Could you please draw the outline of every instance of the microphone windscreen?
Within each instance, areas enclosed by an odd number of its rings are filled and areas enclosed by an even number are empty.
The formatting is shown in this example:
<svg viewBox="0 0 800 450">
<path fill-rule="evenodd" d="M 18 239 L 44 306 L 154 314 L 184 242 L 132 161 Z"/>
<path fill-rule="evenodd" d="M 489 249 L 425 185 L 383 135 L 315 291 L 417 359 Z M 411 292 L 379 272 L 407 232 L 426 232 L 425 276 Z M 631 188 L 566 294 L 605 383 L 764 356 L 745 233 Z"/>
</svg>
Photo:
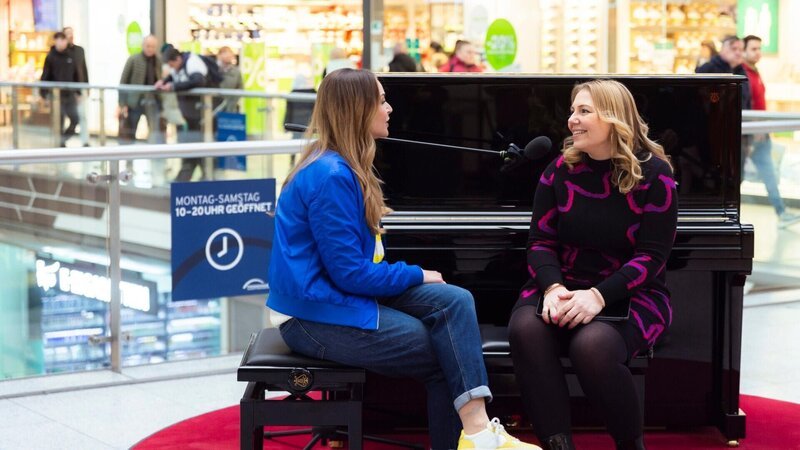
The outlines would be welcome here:
<svg viewBox="0 0 800 450">
<path fill-rule="evenodd" d="M 550 154 L 552 146 L 551 140 L 546 136 L 539 136 L 530 141 L 526 146 L 523 153 L 527 159 L 534 161 L 541 159 Z"/>
</svg>

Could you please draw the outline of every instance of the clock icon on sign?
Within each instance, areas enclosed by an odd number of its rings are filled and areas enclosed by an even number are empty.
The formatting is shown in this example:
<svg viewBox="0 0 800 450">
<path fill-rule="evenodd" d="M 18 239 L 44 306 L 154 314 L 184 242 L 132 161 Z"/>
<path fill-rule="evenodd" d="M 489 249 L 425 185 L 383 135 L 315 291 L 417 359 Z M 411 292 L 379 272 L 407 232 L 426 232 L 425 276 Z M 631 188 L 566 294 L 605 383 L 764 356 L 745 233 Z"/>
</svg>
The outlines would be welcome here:
<svg viewBox="0 0 800 450">
<path fill-rule="evenodd" d="M 240 235 L 234 230 L 230 228 L 220 228 L 213 232 L 209 237 L 205 246 L 205 255 L 208 262 L 212 267 L 220 271 L 226 271 L 235 267 L 240 261 L 243 255 L 244 250 L 243 241 Z M 235 251 L 235 256 L 230 257 Z M 211 251 L 213 246 L 215 251 Z"/>
</svg>

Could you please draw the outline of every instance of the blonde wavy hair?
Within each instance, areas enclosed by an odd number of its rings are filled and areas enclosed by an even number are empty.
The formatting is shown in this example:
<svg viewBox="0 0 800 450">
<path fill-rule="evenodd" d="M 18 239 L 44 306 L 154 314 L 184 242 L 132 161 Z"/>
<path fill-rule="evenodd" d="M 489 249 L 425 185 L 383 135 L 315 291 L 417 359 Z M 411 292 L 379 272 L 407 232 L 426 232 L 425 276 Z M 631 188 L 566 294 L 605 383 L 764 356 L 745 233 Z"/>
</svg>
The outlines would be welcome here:
<svg viewBox="0 0 800 450">
<path fill-rule="evenodd" d="M 662 146 L 648 138 L 649 127 L 641 118 L 632 95 L 624 85 L 614 80 L 599 79 L 576 85 L 571 92 L 571 102 L 573 102 L 578 93 L 584 90 L 589 92 L 600 120 L 611 125 L 610 136 L 612 147 L 612 181 L 622 194 L 626 194 L 635 188 L 643 177 L 641 163 L 654 156 L 670 164 Z M 584 152 L 573 146 L 573 137 L 565 138 L 563 152 L 564 160 L 570 168 L 585 159 Z"/>
<path fill-rule="evenodd" d="M 332 72 L 326 75 L 319 88 L 310 123 L 306 133 L 308 142 L 301 153 L 297 163 L 287 177 L 284 186 L 288 185 L 298 172 L 321 157 L 326 150 L 334 151 L 341 155 L 355 173 L 363 193 L 367 224 L 374 233 L 383 233 L 380 223 L 382 216 L 391 211 L 386 207 L 380 181 L 372 167 L 376 151 L 375 141 L 370 132 L 371 123 L 380 105 L 380 95 L 377 79 L 371 71 L 344 68 Z"/>
</svg>

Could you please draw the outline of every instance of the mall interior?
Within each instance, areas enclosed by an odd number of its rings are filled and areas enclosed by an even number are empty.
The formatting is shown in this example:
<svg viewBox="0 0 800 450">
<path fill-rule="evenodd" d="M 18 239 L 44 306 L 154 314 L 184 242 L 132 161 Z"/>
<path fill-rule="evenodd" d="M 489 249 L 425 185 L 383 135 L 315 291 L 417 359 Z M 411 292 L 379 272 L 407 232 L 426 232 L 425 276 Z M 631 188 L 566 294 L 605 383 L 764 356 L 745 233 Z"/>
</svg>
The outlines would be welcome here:
<svg viewBox="0 0 800 450">
<path fill-rule="evenodd" d="M 236 376 L 254 333 L 271 327 L 266 273 L 272 236 L 270 229 L 256 253 L 267 259 L 243 259 L 258 272 L 245 285 L 229 276 L 252 241 L 220 223 L 257 215 L 259 232 L 273 225 L 270 213 L 305 141 L 301 133 L 283 128 L 286 122 L 306 123 L 323 73 L 336 66 L 370 69 L 385 78 L 387 100 L 394 105 L 399 137 L 436 141 L 439 124 L 451 134 L 440 143 L 502 151 L 512 138 L 521 148 L 534 134 L 544 103 L 504 100 L 533 110 L 515 121 L 516 112 L 482 114 L 491 95 L 505 85 L 530 84 L 529 94 L 553 87 L 566 111 L 570 84 L 597 76 L 616 78 L 642 88 L 636 102 L 650 102 L 654 122 L 680 112 L 682 89 L 707 89 L 703 83 L 738 86 L 743 78 L 701 77 L 694 70 L 709 59 L 703 48 L 706 42 L 719 51 L 726 36 L 760 36 L 763 56 L 757 67 L 766 89 L 766 111 L 698 108 L 735 122 L 694 122 L 696 134 L 732 136 L 717 154 L 682 148 L 683 159 L 706 164 L 698 174 L 687 169 L 686 201 L 681 200 L 674 267 L 699 267 L 697 275 L 673 274 L 671 291 L 691 297 L 701 325 L 676 327 L 706 345 L 688 357 L 699 388 L 685 388 L 702 400 L 681 405 L 673 414 L 701 418 L 659 422 L 660 386 L 670 383 L 652 369 L 676 362 L 675 350 L 655 348 L 644 377 L 645 433 L 650 448 L 800 448 L 800 346 L 800 224 L 776 213 L 759 169 L 750 158 L 740 158 L 743 143 L 767 135 L 772 143 L 770 157 L 786 214 L 800 214 L 800 26 L 800 2 L 791 0 L 0 0 L 0 429 L 0 449 L 235 448 L 240 445 L 240 401 L 247 385 Z M 440 245 L 423 231 L 432 224 L 465 233 L 452 238 L 458 263 L 440 270 L 470 283 L 469 273 L 495 273 L 482 252 L 469 233 L 477 229 L 528 230 L 532 192 L 509 194 L 507 205 L 485 179 L 463 180 L 464 191 L 420 192 L 402 180 L 427 179 L 440 161 L 386 159 L 378 166 L 393 213 L 387 217 L 387 258 L 392 260 L 392 230 L 422 230 L 416 242 L 396 252 L 403 257 Z M 223 47 L 232 50 L 240 84 L 161 94 L 150 85 L 121 85 L 123 69 L 148 35 L 179 50 L 208 56 L 212 64 Z M 55 33 L 71 27 L 74 44 L 83 48 L 87 75 L 84 80 L 42 82 L 45 60 L 53 50 Z M 412 419 L 373 421 L 365 399 L 364 430 L 424 445 L 425 431 Z M 589 411 L 574 426 L 578 448 L 614 448 Z M 470 41 L 477 51 L 476 74 L 442 73 L 459 41 Z M 76 89 L 79 123 L 73 135 L 62 135 L 65 89 Z M 414 104 L 430 105 L 448 101 L 441 124 L 414 120 Z M 507 429 L 531 433 L 523 411 L 496 406 Z M 203 119 L 190 140 L 182 138 L 190 127 L 179 107 L 187 98 L 196 104 Z M 400 46 L 422 74 L 387 74 Z M 140 95 L 145 117 L 131 126 L 124 98 Z M 675 110 L 654 111 L 665 96 L 647 97 L 658 88 L 675 89 Z M 452 126 L 453 117 L 475 111 L 485 132 L 470 132 L 469 121 Z M 466 155 L 457 168 L 456 179 L 485 172 Z M 265 440 L 264 448 L 300 448 L 309 440 Z M 556 119 L 554 135 L 565 135 L 567 114 L 548 111 Z M 224 259 L 230 236 L 240 253 L 233 262 Z M 202 195 L 215 195 L 217 206 L 210 209 L 194 201 Z M 367 379 L 383 391 L 393 391 L 394 381 Z M 218 236 L 224 237 L 224 249 L 213 255 Z M 267 399 L 285 396 L 285 391 L 268 390 Z M 341 437 L 326 441 L 332 446 L 349 444 Z M 441 98 L 426 82 L 448 91 Z M 509 289 L 508 310 L 517 298 Z M 424 400 L 416 411 L 424 417 Z"/>
</svg>

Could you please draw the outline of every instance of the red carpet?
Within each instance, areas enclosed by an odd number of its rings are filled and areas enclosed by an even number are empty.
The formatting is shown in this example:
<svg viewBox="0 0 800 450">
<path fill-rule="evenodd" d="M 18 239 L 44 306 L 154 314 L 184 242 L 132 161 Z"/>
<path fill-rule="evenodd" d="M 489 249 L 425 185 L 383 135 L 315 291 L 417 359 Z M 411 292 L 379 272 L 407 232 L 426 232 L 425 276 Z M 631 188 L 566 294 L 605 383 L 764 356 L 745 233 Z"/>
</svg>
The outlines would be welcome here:
<svg viewBox="0 0 800 450">
<path fill-rule="evenodd" d="M 239 444 L 239 406 L 233 406 L 188 419 L 151 435 L 134 446 L 133 450 L 166 449 L 237 449 Z M 741 440 L 740 449 L 770 450 L 775 449 L 800 449 L 800 405 L 758 397 L 741 395 L 741 408 L 747 413 L 747 438 Z M 692 431 L 678 433 L 653 431 L 646 433 L 646 442 L 649 450 L 728 448 L 722 436 L 715 428 L 703 428 Z M 613 449 L 613 443 L 606 433 L 576 433 L 574 439 L 578 449 Z M 265 449 L 301 449 L 308 441 L 308 436 L 296 436 L 265 441 Z M 378 450 L 397 448 L 384 445 L 365 442 L 365 449 Z M 414 435 L 401 435 L 398 439 L 409 441 L 424 441 L 426 436 Z M 290 429 L 290 427 L 274 427 L 273 429 Z M 519 436 L 532 441 L 531 436 Z"/>
</svg>

